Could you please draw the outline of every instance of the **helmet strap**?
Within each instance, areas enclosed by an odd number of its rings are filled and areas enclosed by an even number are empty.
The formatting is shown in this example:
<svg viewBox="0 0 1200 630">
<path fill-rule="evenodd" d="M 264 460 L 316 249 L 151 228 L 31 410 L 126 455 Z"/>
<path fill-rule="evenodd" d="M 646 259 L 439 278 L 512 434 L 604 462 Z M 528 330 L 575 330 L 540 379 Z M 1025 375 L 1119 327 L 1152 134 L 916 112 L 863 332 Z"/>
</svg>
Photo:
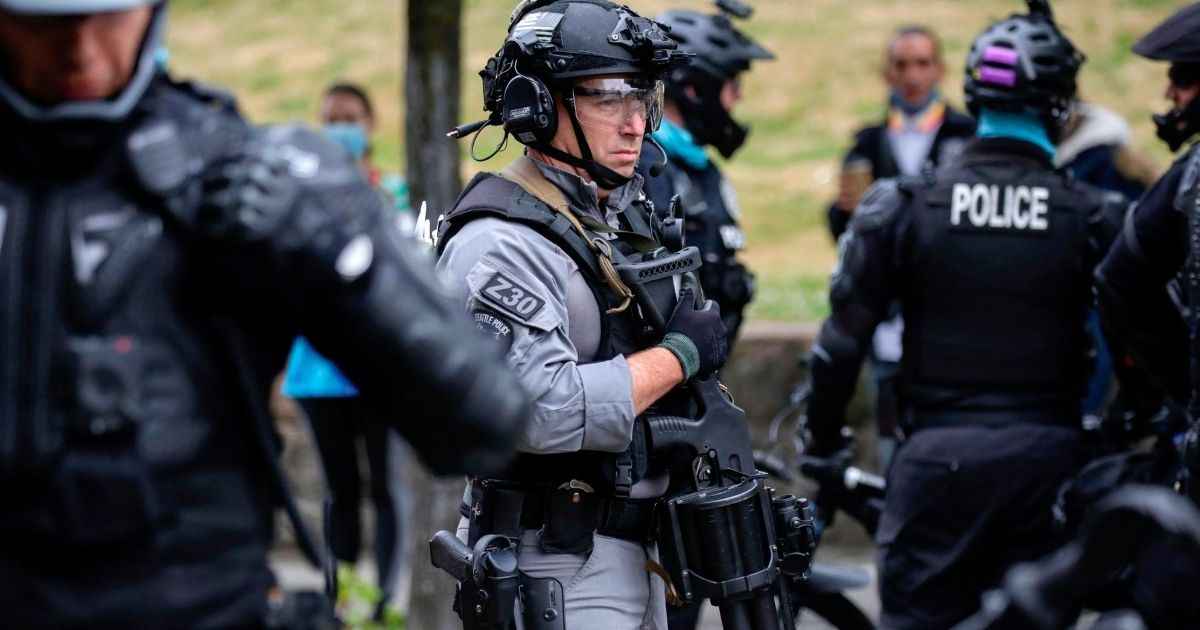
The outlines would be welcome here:
<svg viewBox="0 0 1200 630">
<path fill-rule="evenodd" d="M 594 160 L 593 156 L 575 109 L 575 102 L 569 87 L 564 87 L 562 93 L 566 110 L 582 155 L 576 156 L 552 146 L 547 142 L 533 148 L 553 158 L 575 167 L 583 169 L 596 183 L 600 187 L 606 190 L 613 190 L 630 182 L 633 178 L 624 176 Z"/>
</svg>

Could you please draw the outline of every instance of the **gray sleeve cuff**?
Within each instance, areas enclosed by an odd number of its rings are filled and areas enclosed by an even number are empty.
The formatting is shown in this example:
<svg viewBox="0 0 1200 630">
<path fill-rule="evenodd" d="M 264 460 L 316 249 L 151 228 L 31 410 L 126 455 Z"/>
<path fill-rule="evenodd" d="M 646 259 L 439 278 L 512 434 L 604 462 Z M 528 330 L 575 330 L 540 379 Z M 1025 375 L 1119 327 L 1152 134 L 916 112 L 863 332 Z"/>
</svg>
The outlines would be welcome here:
<svg viewBox="0 0 1200 630">
<path fill-rule="evenodd" d="M 577 366 L 582 383 L 584 394 L 586 419 L 584 425 L 583 450 L 611 452 L 621 452 L 627 447 L 631 439 L 635 417 L 633 405 L 632 379 L 628 364 L 622 355 L 611 360 Z"/>
</svg>

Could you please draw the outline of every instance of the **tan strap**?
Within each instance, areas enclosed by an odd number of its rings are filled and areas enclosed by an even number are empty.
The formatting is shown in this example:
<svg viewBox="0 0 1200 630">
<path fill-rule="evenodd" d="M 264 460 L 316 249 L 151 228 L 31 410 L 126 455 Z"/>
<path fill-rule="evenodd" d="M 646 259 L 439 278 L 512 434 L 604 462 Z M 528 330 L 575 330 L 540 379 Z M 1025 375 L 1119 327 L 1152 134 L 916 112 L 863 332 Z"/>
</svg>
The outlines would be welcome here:
<svg viewBox="0 0 1200 630">
<path fill-rule="evenodd" d="M 625 311 L 631 303 L 633 294 L 631 290 L 621 279 L 612 262 L 611 245 L 606 239 L 590 234 L 570 208 L 569 203 L 561 190 L 550 182 L 530 157 L 523 154 L 499 172 L 500 176 L 518 185 L 530 194 L 567 219 L 597 257 L 604 280 L 622 300 L 621 305 L 607 310 L 607 314 L 615 314 Z"/>
<path fill-rule="evenodd" d="M 645 565 L 647 571 L 658 576 L 664 581 L 666 594 L 667 603 L 673 606 L 678 607 L 683 606 L 685 602 L 679 594 L 668 573 L 664 567 L 653 559 L 647 558 Z"/>
</svg>

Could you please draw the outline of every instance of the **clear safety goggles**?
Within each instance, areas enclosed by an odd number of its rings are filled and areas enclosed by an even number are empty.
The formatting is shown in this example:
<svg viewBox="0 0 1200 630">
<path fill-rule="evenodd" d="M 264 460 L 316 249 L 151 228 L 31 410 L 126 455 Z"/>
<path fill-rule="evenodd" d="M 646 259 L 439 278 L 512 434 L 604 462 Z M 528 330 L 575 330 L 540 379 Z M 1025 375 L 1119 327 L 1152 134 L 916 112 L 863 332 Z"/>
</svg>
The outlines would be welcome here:
<svg viewBox="0 0 1200 630">
<path fill-rule="evenodd" d="M 661 122 L 664 97 L 663 83 L 657 80 L 628 78 L 591 78 L 575 84 L 572 88 L 576 114 L 582 126 L 610 131 L 622 128 L 636 116 L 640 116 L 645 123 L 647 134 L 657 130 Z"/>
</svg>

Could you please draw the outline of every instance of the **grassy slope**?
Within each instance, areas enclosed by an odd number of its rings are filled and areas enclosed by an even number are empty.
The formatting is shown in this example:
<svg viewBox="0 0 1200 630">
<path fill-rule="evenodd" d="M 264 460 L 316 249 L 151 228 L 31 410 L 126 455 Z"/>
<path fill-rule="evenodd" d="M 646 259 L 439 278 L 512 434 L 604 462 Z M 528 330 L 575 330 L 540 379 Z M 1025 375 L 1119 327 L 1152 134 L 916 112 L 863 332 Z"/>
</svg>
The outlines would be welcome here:
<svg viewBox="0 0 1200 630">
<path fill-rule="evenodd" d="M 856 125 L 880 115 L 885 91 L 878 76 L 882 42 L 894 26 L 915 22 L 929 24 L 944 34 L 949 69 L 944 91 L 953 102 L 960 102 L 961 63 L 971 38 L 991 21 L 1023 7 L 1017 0 L 941 0 L 936 2 L 869 0 L 757 0 L 757 18 L 744 27 L 780 56 L 749 76 L 739 115 L 755 125 L 755 134 L 727 171 L 739 188 L 751 247 L 748 258 L 762 285 L 752 316 L 763 318 L 813 320 L 827 311 L 824 293 L 834 253 L 824 227 L 824 205 L 832 195 L 839 155 Z M 382 122 L 375 152 L 382 164 L 398 168 L 401 154 L 403 0 L 173 0 L 169 41 L 175 73 L 223 85 L 238 92 L 247 113 L 257 121 L 314 120 L 316 94 L 332 79 L 347 78 L 369 85 L 377 100 Z M 1161 0 L 1061 0 L 1054 5 L 1066 31 L 1089 56 L 1082 80 L 1084 94 L 1124 115 L 1132 123 L 1137 144 L 1164 168 L 1171 158 L 1154 138 L 1149 112 L 1161 110 L 1165 67 L 1135 58 L 1127 51 L 1135 39 L 1184 2 Z M 463 119 L 477 117 L 479 83 L 475 74 L 501 41 L 513 0 L 466 0 Z M 708 8 L 707 0 L 630 0 L 644 14 L 675 7 Z M 511 148 L 487 166 L 497 168 L 518 152 Z"/>
</svg>

